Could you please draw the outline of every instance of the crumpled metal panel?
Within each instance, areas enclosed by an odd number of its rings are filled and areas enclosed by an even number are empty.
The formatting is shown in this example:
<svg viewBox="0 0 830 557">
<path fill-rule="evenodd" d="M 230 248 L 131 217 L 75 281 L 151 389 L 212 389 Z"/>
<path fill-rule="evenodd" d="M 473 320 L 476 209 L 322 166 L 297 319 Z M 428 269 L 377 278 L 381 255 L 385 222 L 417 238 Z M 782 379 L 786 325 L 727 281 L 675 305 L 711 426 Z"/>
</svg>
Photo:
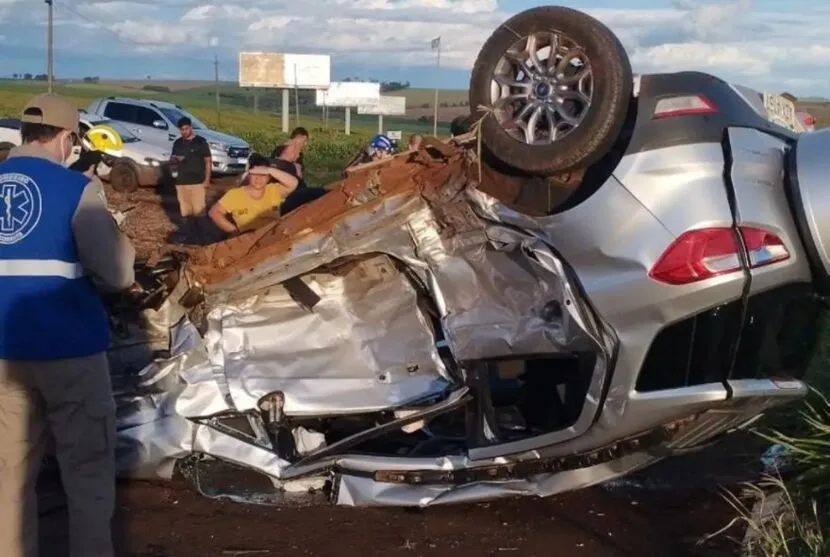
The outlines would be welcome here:
<svg viewBox="0 0 830 557">
<path fill-rule="evenodd" d="M 171 293 L 157 310 L 150 309 L 135 313 L 121 311 L 111 315 L 111 331 L 108 358 L 112 372 L 113 388 L 116 393 L 122 392 L 133 393 L 142 388 L 138 383 L 146 382 L 142 371 L 161 351 L 172 355 L 179 352 L 179 344 L 195 334 L 193 344 L 200 344 L 199 336 L 195 329 L 184 331 L 180 334 L 175 332 L 174 326 L 184 318 L 185 310 L 177 303 L 189 288 L 188 280 L 180 280 Z"/>
<path fill-rule="evenodd" d="M 285 395 L 285 414 L 300 416 L 350 414 L 390 409 L 440 394 L 454 385 L 436 349 L 438 334 L 424 304 L 436 311 L 443 333 L 456 361 L 583 351 L 597 354 L 593 380 L 583 414 L 573 427 L 550 437 L 551 444 L 589 425 L 597 410 L 613 343 L 573 287 L 567 270 L 532 222 L 525 227 L 505 226 L 485 195 L 469 187 L 453 197 L 431 205 L 422 197 L 395 196 L 376 208 L 352 214 L 329 232 L 301 236 L 289 252 L 270 258 L 207 290 L 208 326 L 203 338 L 194 338 L 194 330 L 174 302 L 182 296 L 171 296 L 170 306 L 144 318 L 154 322 L 152 339 L 143 336 L 144 361 L 137 381 L 127 382 L 119 398 L 119 442 L 130 449 L 118 463 L 123 476 L 170 477 L 173 462 L 191 452 L 203 453 L 262 472 L 278 483 L 302 475 L 327 474 L 337 457 L 299 472 L 260 443 L 244 440 L 213 427 L 205 418 L 229 411 L 252 411 L 263 396 L 278 390 Z M 542 494 L 553 487 L 544 479 L 446 489 L 377 485 L 369 479 L 348 476 L 340 481 L 337 502 L 344 504 L 417 504 L 481 498 L 520 492 Z M 282 282 L 297 277 L 320 298 L 311 308 L 296 300 Z M 371 470 L 384 466 L 381 458 L 349 456 L 351 468 Z M 434 465 L 467 467 L 470 459 L 449 456 Z M 113 347 L 113 367 L 124 371 L 123 347 Z M 166 360 L 146 360 L 146 353 L 167 348 L 172 356 Z M 136 348 L 130 366 L 142 361 Z M 408 465 L 423 466 L 423 462 L 404 460 Z"/>
<path fill-rule="evenodd" d="M 339 275 L 322 273 L 303 276 L 302 281 L 321 299 L 313 308 L 306 308 L 293 299 L 285 287 L 277 287 L 237 305 L 223 305 L 210 312 L 207 346 L 212 364 L 223 369 L 235 411 L 256 410 L 258 401 L 267 394 L 278 391 L 285 394 L 285 414 L 290 415 L 327 415 L 371 412 L 395 407 L 441 393 L 449 384 L 444 377 L 446 371 L 435 346 L 435 332 L 418 304 L 417 292 L 388 256 L 377 256 L 351 264 Z"/>
<path fill-rule="evenodd" d="M 117 469 L 121 475 L 140 478 L 171 478 L 176 461 L 190 453 L 194 424 L 176 409 L 177 398 L 187 386 L 181 379 L 186 368 L 208 361 L 198 331 L 186 317 L 171 326 L 168 333 L 171 358 L 153 360 L 136 374 L 127 376 L 122 375 L 119 387 L 114 391 L 117 407 Z M 156 321 L 159 327 L 163 321 Z"/>
<path fill-rule="evenodd" d="M 575 309 L 575 297 L 562 266 L 544 243 L 535 237 L 498 224 L 488 223 L 477 216 L 467 201 L 443 207 L 437 217 L 449 226 L 413 228 L 413 239 L 433 275 L 433 289 L 440 293 L 444 312 L 443 326 L 455 357 L 459 360 L 466 360 L 576 351 L 598 351 L 597 343 L 585 333 L 583 319 Z"/>
<path fill-rule="evenodd" d="M 563 492 L 592 486 L 637 470 L 655 462 L 660 458 L 646 453 L 636 453 L 612 462 L 572 471 L 539 475 L 532 478 L 493 482 L 481 482 L 456 486 L 410 485 L 375 482 L 371 477 L 344 475 L 338 477 L 335 504 L 347 506 L 384 506 L 425 507 L 449 504 L 473 503 L 509 497 L 524 496 L 546 497 Z"/>
</svg>

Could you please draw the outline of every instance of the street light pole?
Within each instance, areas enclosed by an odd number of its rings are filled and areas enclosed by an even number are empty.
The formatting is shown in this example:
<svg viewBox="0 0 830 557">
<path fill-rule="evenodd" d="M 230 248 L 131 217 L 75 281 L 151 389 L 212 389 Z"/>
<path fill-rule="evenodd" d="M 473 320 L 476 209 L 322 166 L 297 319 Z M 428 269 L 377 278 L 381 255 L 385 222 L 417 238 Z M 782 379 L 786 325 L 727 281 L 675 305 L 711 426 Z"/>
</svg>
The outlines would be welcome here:
<svg viewBox="0 0 830 557">
<path fill-rule="evenodd" d="M 47 72 L 48 92 L 53 93 L 53 0 L 44 0 L 48 7 L 47 45 Z"/>
</svg>

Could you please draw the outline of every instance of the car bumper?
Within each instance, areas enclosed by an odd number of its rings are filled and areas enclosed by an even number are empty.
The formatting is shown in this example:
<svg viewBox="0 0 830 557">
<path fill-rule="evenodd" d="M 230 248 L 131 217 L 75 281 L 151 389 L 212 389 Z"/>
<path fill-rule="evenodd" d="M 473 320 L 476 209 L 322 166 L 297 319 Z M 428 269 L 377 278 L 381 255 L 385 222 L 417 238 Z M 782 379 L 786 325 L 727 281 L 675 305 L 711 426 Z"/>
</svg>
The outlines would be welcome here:
<svg viewBox="0 0 830 557">
<path fill-rule="evenodd" d="M 391 463 L 371 463 L 365 459 L 347 458 L 338 463 L 333 501 L 342 505 L 361 505 L 430 506 L 436 504 L 471 502 L 518 495 L 549 496 L 594 485 L 623 476 L 668 457 L 700 449 L 726 434 L 746 427 L 770 408 L 802 398 L 808 389 L 801 381 L 775 382 L 771 380 L 757 381 L 738 381 L 731 385 L 732 395 L 723 400 L 723 385 L 712 385 L 708 393 L 701 389 L 693 398 L 708 398 L 711 402 L 690 404 L 688 394 L 678 393 L 673 397 L 667 396 L 665 402 L 673 398 L 676 418 L 660 423 L 655 421 L 641 432 L 625 438 L 594 445 L 585 444 L 581 450 L 571 453 L 563 451 L 561 446 L 544 448 L 522 455 L 503 455 L 484 463 L 446 459 L 423 466 L 411 460 L 396 470 Z"/>
<path fill-rule="evenodd" d="M 133 159 L 129 159 L 135 161 L 138 172 L 139 187 L 154 187 L 171 174 L 170 165 L 164 161 L 157 164 L 140 163 Z M 110 156 L 103 159 L 96 169 L 97 175 L 103 180 L 108 181 L 112 166 L 118 158 Z"/>
<path fill-rule="evenodd" d="M 545 497 L 594 485 L 627 475 L 668 457 L 700 449 L 726 434 L 746 427 L 769 409 L 804 397 L 808 389 L 801 381 L 743 380 L 730 383 L 730 395 L 724 385 L 711 385 L 688 392 L 665 393 L 660 405 L 673 408 L 672 414 L 656 415 L 650 423 L 639 423 L 642 430 L 625 438 L 606 435 L 583 441 L 578 451 L 563 445 L 542 447 L 520 454 L 507 454 L 478 461 L 462 456 L 448 456 L 440 458 L 395 458 L 340 454 L 327 462 L 320 462 L 312 473 L 333 472 L 329 501 L 337 505 L 354 506 L 404 506 L 417 507 L 485 501 L 505 497 L 526 496 Z M 210 454 L 223 462 L 268 475 L 283 493 L 307 492 L 314 481 L 307 466 L 295 470 L 279 466 L 268 451 L 251 450 L 244 441 L 228 438 L 212 428 L 199 428 L 194 439 L 194 449 L 210 446 Z M 216 461 L 195 460 L 190 463 L 191 474 L 200 477 L 199 467 L 217 466 Z"/>
<path fill-rule="evenodd" d="M 247 163 L 248 156 L 232 157 L 225 153 L 212 152 L 212 173 L 220 175 L 234 175 L 243 173 Z"/>
</svg>

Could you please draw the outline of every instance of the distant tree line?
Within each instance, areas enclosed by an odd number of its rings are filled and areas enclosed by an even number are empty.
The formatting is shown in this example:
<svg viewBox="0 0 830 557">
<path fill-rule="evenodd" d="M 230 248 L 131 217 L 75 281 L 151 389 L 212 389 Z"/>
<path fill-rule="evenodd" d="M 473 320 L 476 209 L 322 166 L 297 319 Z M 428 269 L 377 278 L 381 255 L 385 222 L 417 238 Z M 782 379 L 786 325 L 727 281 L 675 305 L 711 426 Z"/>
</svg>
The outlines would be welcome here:
<svg viewBox="0 0 830 557">
<path fill-rule="evenodd" d="M 469 106 L 469 101 L 465 101 L 453 102 L 455 103 L 447 102 L 440 102 L 439 105 L 440 108 L 449 108 L 464 107 Z M 423 109 L 432 108 L 432 103 L 424 103 L 419 106 Z"/>
<path fill-rule="evenodd" d="M 40 81 L 47 81 L 48 77 L 47 74 L 34 74 L 28 73 L 18 74 L 17 73 L 13 74 L 13 79 L 18 79 Z"/>
<path fill-rule="evenodd" d="M 142 90 L 161 93 L 170 93 L 172 92 L 170 88 L 166 86 L 154 85 L 146 85 L 142 87 Z"/>
<path fill-rule="evenodd" d="M 395 81 L 380 81 L 376 79 L 364 79 L 357 77 L 347 77 L 341 81 L 348 82 L 363 82 L 380 83 L 380 92 L 390 92 L 399 91 L 410 88 L 410 82 L 408 81 L 403 82 Z"/>
</svg>

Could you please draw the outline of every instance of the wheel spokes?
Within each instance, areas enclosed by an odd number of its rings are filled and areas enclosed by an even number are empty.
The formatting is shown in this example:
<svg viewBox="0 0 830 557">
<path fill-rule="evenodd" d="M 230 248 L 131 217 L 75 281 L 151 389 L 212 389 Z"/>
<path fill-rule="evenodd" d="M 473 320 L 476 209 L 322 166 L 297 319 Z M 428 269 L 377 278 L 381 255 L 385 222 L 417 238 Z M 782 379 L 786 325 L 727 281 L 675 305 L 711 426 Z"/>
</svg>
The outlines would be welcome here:
<svg viewBox="0 0 830 557">
<path fill-rule="evenodd" d="M 593 75 L 590 62 L 583 48 L 559 31 L 545 31 L 523 37 L 507 50 L 497 64 L 492 78 L 491 98 L 496 118 L 506 132 L 518 140 L 530 145 L 551 144 L 563 138 L 582 123 L 591 106 L 593 94 Z"/>
</svg>

